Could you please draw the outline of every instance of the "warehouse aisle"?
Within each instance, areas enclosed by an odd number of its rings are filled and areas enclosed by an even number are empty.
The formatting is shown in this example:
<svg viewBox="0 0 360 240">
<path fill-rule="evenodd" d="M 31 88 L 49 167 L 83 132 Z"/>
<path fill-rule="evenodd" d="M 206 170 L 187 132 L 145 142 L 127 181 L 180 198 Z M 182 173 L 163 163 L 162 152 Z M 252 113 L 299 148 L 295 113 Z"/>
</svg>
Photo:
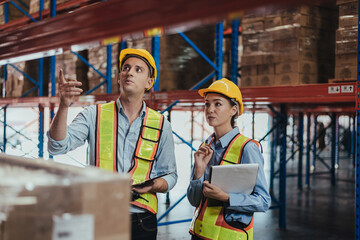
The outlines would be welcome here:
<svg viewBox="0 0 360 240">
<path fill-rule="evenodd" d="M 278 209 L 270 210 L 266 213 L 256 213 L 254 227 L 254 239 L 278 240 L 281 239 L 291 240 L 306 239 L 324 239 L 328 240 L 337 239 L 354 239 L 355 207 L 355 182 L 354 184 L 355 171 L 352 161 L 344 151 L 340 153 L 339 167 L 336 173 L 337 179 L 336 186 L 330 186 L 330 174 L 324 174 L 318 175 L 310 177 L 310 188 L 305 187 L 305 176 L 303 179 L 304 186 L 303 190 L 297 190 L 297 177 L 287 177 L 287 192 L 286 196 L 287 206 L 287 230 L 279 230 L 278 225 Z M 188 232 L 189 222 L 187 222 L 159 227 L 158 240 L 171 240 L 190 239 Z M 182 220 L 192 218 L 193 209 L 185 198 L 180 204 L 173 209 L 168 216 L 164 218 L 161 222 Z M 297 161 L 289 161 L 287 167 L 288 175 L 297 171 Z M 170 193 L 171 205 L 186 192 L 175 191 Z M 165 211 L 165 195 L 159 197 L 160 207 L 158 217 Z M 316 171 L 321 172 L 326 170 L 323 164 L 317 161 L 316 166 Z M 187 183 L 183 181 L 178 183 L 177 188 L 186 188 Z M 325 161 L 329 163 L 330 159 L 328 157 L 330 153 L 326 152 L 323 156 L 325 157 Z M 277 179 L 274 184 L 277 186 Z"/>
</svg>

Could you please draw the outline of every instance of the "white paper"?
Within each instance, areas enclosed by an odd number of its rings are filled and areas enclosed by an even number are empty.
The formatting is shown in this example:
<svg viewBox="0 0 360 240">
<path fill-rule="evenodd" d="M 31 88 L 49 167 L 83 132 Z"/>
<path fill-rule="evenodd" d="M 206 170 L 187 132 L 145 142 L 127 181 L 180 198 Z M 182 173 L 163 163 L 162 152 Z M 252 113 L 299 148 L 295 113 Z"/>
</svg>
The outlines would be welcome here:
<svg viewBox="0 0 360 240">
<path fill-rule="evenodd" d="M 212 166 L 211 183 L 219 187 L 224 191 L 228 193 L 241 193 L 250 195 L 252 192 L 256 183 L 257 176 L 258 170 L 258 164 L 234 164 L 230 165 L 222 165 Z"/>
<path fill-rule="evenodd" d="M 94 240 L 94 216 L 89 214 L 78 215 L 64 214 L 61 216 L 53 216 L 53 229 L 52 240 Z"/>
</svg>

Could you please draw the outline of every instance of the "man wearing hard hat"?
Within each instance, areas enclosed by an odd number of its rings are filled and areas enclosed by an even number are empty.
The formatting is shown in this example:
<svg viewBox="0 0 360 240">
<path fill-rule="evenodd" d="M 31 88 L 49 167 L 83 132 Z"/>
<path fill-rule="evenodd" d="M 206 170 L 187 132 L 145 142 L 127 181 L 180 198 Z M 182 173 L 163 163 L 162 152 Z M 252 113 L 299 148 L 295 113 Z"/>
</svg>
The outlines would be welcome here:
<svg viewBox="0 0 360 240">
<path fill-rule="evenodd" d="M 149 52 L 143 49 L 123 49 L 120 54 L 120 72 L 118 82 L 120 86 L 120 97 L 114 102 L 94 105 L 87 108 L 76 116 L 71 124 L 67 126 L 67 113 L 73 97 L 82 94 L 81 83 L 75 80 L 65 80 L 62 70 L 60 70 L 60 82 L 59 86 L 60 102 L 58 111 L 52 122 L 48 135 L 49 140 L 48 149 L 51 155 L 64 154 L 82 145 L 88 140 L 90 148 L 90 164 L 107 170 L 121 172 L 128 172 L 133 182 L 133 197 L 130 208 L 132 224 L 132 239 L 156 239 L 157 231 L 157 222 L 156 218 L 157 208 L 157 192 L 166 192 L 173 188 L 177 180 L 176 165 L 174 151 L 174 143 L 170 123 L 158 112 L 147 107 L 143 99 L 145 91 L 151 89 L 157 77 L 157 71 L 154 59 Z M 135 185 L 166 173 L 171 174 L 146 182 L 145 184 Z"/>
</svg>

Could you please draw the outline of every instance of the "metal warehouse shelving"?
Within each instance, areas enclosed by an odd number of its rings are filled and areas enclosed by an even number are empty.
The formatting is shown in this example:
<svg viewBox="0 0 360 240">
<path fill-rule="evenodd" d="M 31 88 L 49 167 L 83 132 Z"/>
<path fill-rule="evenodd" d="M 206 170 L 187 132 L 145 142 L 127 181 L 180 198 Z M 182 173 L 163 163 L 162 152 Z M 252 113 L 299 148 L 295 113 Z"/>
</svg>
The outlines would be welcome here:
<svg viewBox="0 0 360 240">
<path fill-rule="evenodd" d="M 140 32 L 147 36 L 153 37 L 153 55 L 159 63 L 159 40 L 158 33 L 166 34 L 167 29 L 193 21 L 215 22 L 227 17 L 232 19 L 231 80 L 237 82 L 238 77 L 237 60 L 238 35 L 240 10 L 257 7 L 266 4 L 285 3 L 285 1 L 233 1 L 229 0 L 219 1 L 194 0 L 170 1 L 161 0 L 157 1 L 109 1 L 105 2 L 84 0 L 74 0 L 56 7 L 55 1 L 51 1 L 51 9 L 30 16 L 38 22 L 32 22 L 26 17 L 0 26 L 0 64 L 5 66 L 17 61 L 17 58 L 26 55 L 32 58 L 51 56 L 53 60 L 51 64 L 51 97 L 42 97 L 42 76 L 35 82 L 40 97 L 12 98 L 0 98 L 0 105 L 4 113 L 4 148 L 6 143 L 6 108 L 11 107 L 39 107 L 39 156 L 42 157 L 43 125 L 44 121 L 43 110 L 47 107 L 52 110 L 60 103 L 55 94 L 55 54 L 60 54 L 64 51 L 85 48 L 89 42 L 107 46 L 108 54 L 107 58 L 111 60 L 111 44 L 121 42 L 121 47 L 125 48 L 126 44 L 120 36 Z M 331 128 L 332 132 L 331 161 L 329 168 L 331 184 L 335 184 L 335 166 L 338 156 L 338 115 L 345 114 L 354 117 L 353 131 L 356 135 L 356 143 L 360 140 L 359 132 L 360 104 L 359 96 L 360 77 L 357 82 L 287 86 L 255 87 L 241 88 L 244 99 L 245 109 L 249 112 L 268 112 L 273 118 L 273 126 L 263 139 L 272 133 L 271 162 L 271 176 L 270 189 L 272 190 L 275 176 L 279 177 L 279 196 L 273 196 L 274 207 L 279 209 L 279 228 L 286 228 L 286 182 L 287 142 L 287 120 L 291 115 L 299 118 L 300 141 L 297 145 L 299 153 L 298 188 L 302 188 L 302 165 L 304 148 L 302 138 L 304 127 L 304 115 L 308 120 L 314 117 L 314 125 L 316 130 L 316 117 L 321 114 L 328 115 L 332 118 Z M 190 90 L 183 90 L 164 92 L 151 92 L 146 94 L 145 99 L 148 105 L 161 111 L 199 109 L 197 107 L 186 105 L 204 101 L 196 92 L 201 85 L 214 77 L 222 78 L 222 50 L 223 26 L 220 22 L 216 26 L 215 49 L 215 60 L 209 60 L 182 32 L 178 33 L 215 69 Z M 356 144 L 356 239 L 360 238 L 360 207 L 359 144 Z M 313 151 L 313 162 L 316 157 L 316 135 L 310 140 L 310 123 L 307 129 L 305 183 L 309 186 L 310 166 L 310 152 Z M 115 100 L 119 95 L 107 94 L 80 98 L 74 102 L 73 106 L 85 106 L 101 101 Z M 107 93 L 111 92 L 111 69 L 103 76 L 105 80 L 100 84 L 107 84 Z M 274 165 L 277 155 L 275 141 L 281 142 L 278 169 Z M 286 1 L 287 4 L 299 4 L 298 0 Z M 0 4 L 13 4 L 8 0 L 0 0 Z M 181 197 L 168 211 L 169 211 L 185 197 Z M 297 153 L 292 149 L 290 159 Z M 40 60 L 39 69 L 44 65 Z M 187 219 L 171 223 L 188 221 Z M 40 8 L 44 3 L 40 0 Z M 355 128 L 355 112 L 357 124 Z M 277 128 L 278 134 L 273 133 Z M 159 221 L 164 217 L 159 217 Z M 164 225 L 169 223 L 159 223 Z"/>
</svg>

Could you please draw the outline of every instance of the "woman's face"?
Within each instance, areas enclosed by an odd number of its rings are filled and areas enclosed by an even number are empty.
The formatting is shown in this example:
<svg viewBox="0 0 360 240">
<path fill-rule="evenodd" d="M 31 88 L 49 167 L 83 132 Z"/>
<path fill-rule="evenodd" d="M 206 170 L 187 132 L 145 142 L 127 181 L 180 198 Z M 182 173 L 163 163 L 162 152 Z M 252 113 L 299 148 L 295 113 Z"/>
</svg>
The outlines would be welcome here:
<svg viewBox="0 0 360 240">
<path fill-rule="evenodd" d="M 213 127 L 219 127 L 228 125 L 231 126 L 231 117 L 237 113 L 237 107 L 235 106 L 231 106 L 230 101 L 222 95 L 214 93 L 208 93 L 205 97 L 205 113 L 206 119 L 209 125 Z"/>
</svg>

